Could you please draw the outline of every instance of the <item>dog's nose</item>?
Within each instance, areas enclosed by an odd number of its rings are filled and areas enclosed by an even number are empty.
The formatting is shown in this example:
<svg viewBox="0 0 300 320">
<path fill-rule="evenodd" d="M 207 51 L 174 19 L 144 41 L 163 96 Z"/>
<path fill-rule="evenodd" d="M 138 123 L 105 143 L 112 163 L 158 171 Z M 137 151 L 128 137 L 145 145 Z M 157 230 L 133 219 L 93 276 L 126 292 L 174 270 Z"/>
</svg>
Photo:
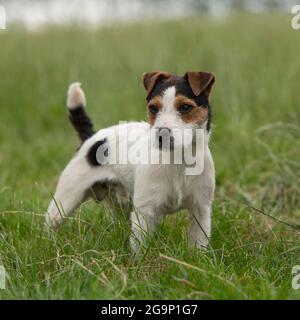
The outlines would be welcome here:
<svg viewBox="0 0 300 320">
<path fill-rule="evenodd" d="M 166 127 L 160 127 L 159 129 L 158 127 L 158 131 L 159 135 L 164 136 L 169 136 L 171 133 L 171 129 Z"/>
<path fill-rule="evenodd" d="M 168 146 L 171 148 L 173 148 L 173 138 L 171 133 L 171 129 L 170 129 L 166 127 L 159 127 L 157 131 L 158 144 L 160 149 L 164 148 Z"/>
</svg>

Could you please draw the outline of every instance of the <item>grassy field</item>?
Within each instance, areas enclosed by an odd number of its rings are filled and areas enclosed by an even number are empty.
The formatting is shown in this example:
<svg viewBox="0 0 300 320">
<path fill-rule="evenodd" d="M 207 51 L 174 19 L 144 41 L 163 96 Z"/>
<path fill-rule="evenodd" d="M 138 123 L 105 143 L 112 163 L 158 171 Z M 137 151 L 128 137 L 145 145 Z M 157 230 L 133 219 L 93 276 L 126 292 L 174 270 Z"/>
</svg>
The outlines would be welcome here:
<svg viewBox="0 0 300 320">
<path fill-rule="evenodd" d="M 212 20 L 202 17 L 177 21 L 118 26 L 91 31 L 80 29 L 54 29 L 37 33 L 28 33 L 15 29 L 0 33 L 0 262 L 8 272 L 7 289 L 0 291 L 0 299 L 108 299 L 277 299 L 300 298 L 300 290 L 293 290 L 291 285 L 293 265 L 300 264 L 300 229 L 295 226 L 300 223 L 300 40 L 300 33 L 290 28 L 290 16 L 269 16 L 237 16 Z M 187 213 L 182 212 L 164 219 L 144 256 L 135 261 L 131 256 L 128 243 L 130 230 L 125 221 L 113 221 L 106 205 L 89 202 L 81 206 L 73 220 L 69 221 L 55 234 L 45 233 L 43 228 L 44 214 L 60 173 L 78 146 L 78 140 L 68 121 L 65 106 L 66 90 L 69 83 L 78 79 L 82 82 L 88 98 L 88 110 L 98 129 L 123 120 L 145 119 L 145 93 L 140 81 L 142 71 L 165 70 L 181 74 L 188 70 L 206 70 L 215 72 L 217 79 L 213 94 L 213 132 L 211 147 L 216 166 L 217 186 L 214 205 L 213 232 L 209 251 L 205 254 L 189 249 L 187 239 Z"/>
</svg>

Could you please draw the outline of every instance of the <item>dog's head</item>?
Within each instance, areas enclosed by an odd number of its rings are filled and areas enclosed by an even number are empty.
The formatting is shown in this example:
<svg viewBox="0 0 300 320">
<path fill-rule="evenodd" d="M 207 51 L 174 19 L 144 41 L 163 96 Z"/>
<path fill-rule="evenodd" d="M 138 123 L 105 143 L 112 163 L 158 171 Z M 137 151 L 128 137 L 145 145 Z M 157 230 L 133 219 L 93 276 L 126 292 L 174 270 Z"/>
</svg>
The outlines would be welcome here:
<svg viewBox="0 0 300 320">
<path fill-rule="evenodd" d="M 148 117 L 150 125 L 158 131 L 159 137 L 167 135 L 172 136 L 173 131 L 185 129 L 193 129 L 198 128 L 210 130 L 210 120 L 211 116 L 210 101 L 212 87 L 215 81 L 215 77 L 213 73 L 205 72 L 188 72 L 183 76 L 174 76 L 167 72 L 149 72 L 143 74 L 143 83 L 147 93 L 147 99 Z"/>
</svg>

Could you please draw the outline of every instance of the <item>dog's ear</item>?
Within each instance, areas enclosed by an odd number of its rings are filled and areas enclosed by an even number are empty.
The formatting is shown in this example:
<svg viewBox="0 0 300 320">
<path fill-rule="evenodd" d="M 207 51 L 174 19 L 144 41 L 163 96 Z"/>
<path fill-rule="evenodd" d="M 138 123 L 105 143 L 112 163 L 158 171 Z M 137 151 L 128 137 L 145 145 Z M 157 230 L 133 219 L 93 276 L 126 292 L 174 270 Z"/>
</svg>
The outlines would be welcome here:
<svg viewBox="0 0 300 320">
<path fill-rule="evenodd" d="M 150 95 L 156 84 L 159 79 L 164 78 L 168 78 L 172 75 L 171 74 L 167 72 L 158 71 L 156 72 L 148 72 L 143 74 L 142 77 L 143 84 L 147 92 L 147 97 Z"/>
<path fill-rule="evenodd" d="M 203 92 L 209 100 L 210 96 L 212 87 L 215 81 L 215 76 L 213 73 L 205 72 L 187 72 L 184 76 L 194 94 L 194 95 L 198 96 Z"/>
</svg>

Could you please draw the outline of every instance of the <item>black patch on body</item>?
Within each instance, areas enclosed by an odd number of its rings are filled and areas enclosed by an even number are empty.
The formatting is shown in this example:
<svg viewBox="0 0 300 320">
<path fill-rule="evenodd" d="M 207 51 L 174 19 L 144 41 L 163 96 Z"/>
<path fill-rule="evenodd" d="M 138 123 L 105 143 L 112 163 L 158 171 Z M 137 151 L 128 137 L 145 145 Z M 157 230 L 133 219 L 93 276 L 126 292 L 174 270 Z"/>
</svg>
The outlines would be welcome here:
<svg viewBox="0 0 300 320">
<path fill-rule="evenodd" d="M 101 156 L 99 160 L 99 155 L 97 158 L 97 152 L 100 147 L 105 144 L 107 144 L 107 140 L 105 137 L 105 139 L 95 142 L 89 150 L 86 156 L 88 162 L 92 167 L 99 166 L 105 164 L 106 164 L 105 158 L 101 159 Z M 107 157 L 108 155 L 108 145 L 104 152 L 104 156 Z"/>
<path fill-rule="evenodd" d="M 209 132 L 211 127 L 212 110 L 207 98 L 203 92 L 198 96 L 194 95 L 187 81 L 183 77 L 177 76 L 173 76 L 167 79 L 161 77 L 157 82 L 154 88 L 147 98 L 148 103 L 153 97 L 157 96 L 162 95 L 165 90 L 170 87 L 174 86 L 176 90 L 176 94 L 180 94 L 194 101 L 200 107 L 204 108 L 208 108 L 208 116 L 206 128 Z"/>
<path fill-rule="evenodd" d="M 83 142 L 92 136 L 95 132 L 93 128 L 93 124 L 92 122 L 86 113 L 83 106 L 78 106 L 77 108 L 72 110 L 70 108 L 69 111 L 70 112 L 69 117 L 70 121 L 77 132 L 82 142 Z"/>
</svg>

